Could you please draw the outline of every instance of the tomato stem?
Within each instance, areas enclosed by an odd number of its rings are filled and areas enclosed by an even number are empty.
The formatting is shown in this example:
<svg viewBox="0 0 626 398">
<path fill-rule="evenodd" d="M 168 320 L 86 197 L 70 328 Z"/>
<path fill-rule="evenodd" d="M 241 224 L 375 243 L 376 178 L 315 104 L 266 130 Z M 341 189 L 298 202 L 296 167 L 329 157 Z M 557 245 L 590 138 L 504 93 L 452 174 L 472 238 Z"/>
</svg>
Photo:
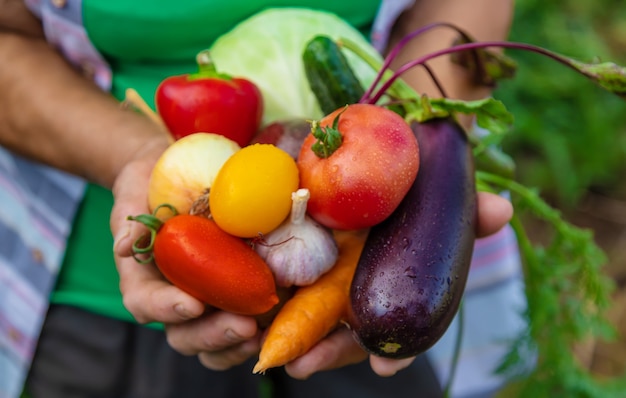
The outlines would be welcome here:
<svg viewBox="0 0 626 398">
<path fill-rule="evenodd" d="M 347 108 L 347 105 L 333 120 L 332 126 L 321 127 L 318 122 L 313 121 L 311 125 L 313 136 L 318 140 L 312 145 L 311 149 L 319 158 L 328 158 L 342 145 L 343 137 L 338 128 L 339 119 L 341 115 Z"/>
<path fill-rule="evenodd" d="M 174 206 L 167 204 L 162 204 L 155 208 L 152 214 L 141 214 L 137 216 L 127 216 L 128 220 L 140 222 L 148 228 L 150 233 L 150 238 L 147 245 L 144 245 L 147 236 L 143 235 L 133 242 L 132 248 L 133 256 L 137 262 L 144 264 L 152 262 L 154 258 L 153 255 L 153 251 L 157 233 L 164 224 L 156 215 L 160 209 L 164 207 L 169 209 L 176 216 L 178 213 Z M 149 257 L 141 258 L 137 255 L 142 255 L 147 253 Z"/>
<path fill-rule="evenodd" d="M 216 67 L 208 50 L 203 50 L 196 55 L 196 60 L 198 67 L 200 73 L 205 73 L 209 74 L 216 73 L 217 71 Z"/>
</svg>

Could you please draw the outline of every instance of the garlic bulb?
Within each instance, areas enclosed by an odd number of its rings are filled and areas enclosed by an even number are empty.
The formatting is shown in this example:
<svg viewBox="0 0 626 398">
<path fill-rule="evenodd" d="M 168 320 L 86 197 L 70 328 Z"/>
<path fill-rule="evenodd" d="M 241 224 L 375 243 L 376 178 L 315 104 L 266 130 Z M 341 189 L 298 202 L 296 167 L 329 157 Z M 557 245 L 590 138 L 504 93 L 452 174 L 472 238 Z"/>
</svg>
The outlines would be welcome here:
<svg viewBox="0 0 626 398">
<path fill-rule="evenodd" d="M 255 243 L 255 250 L 266 262 L 273 271 L 277 285 L 287 287 L 294 285 L 299 286 L 309 285 L 319 278 L 322 274 L 331 269 L 338 257 L 338 248 L 331 231 L 315 221 L 306 214 L 307 203 L 310 197 L 309 189 L 300 189 L 292 194 L 292 207 L 290 217 L 277 228 L 263 237 L 262 241 Z"/>
</svg>

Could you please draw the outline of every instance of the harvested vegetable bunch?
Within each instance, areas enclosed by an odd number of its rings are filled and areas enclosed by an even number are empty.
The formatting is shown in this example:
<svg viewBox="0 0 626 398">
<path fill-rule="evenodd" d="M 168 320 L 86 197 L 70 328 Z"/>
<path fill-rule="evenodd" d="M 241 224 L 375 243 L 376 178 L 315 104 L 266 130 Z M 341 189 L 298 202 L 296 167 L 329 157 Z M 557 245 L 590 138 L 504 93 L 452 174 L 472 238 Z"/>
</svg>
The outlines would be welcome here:
<svg viewBox="0 0 626 398">
<path fill-rule="evenodd" d="M 207 304 L 223 310 L 246 315 L 258 315 L 267 312 L 279 302 L 272 272 L 267 265 L 253 249 L 242 240 L 224 232 L 211 220 L 202 216 L 183 214 L 177 214 L 172 206 L 164 206 L 176 214 L 163 223 L 153 215 L 144 214 L 128 218 L 141 223 L 150 228 L 150 243 L 146 246 L 141 246 L 142 239 L 133 245 L 135 255 L 149 254 L 148 258 L 142 261 L 154 261 L 157 267 L 170 282 L 184 291 Z"/>
<path fill-rule="evenodd" d="M 569 224 L 532 189 L 521 186 L 514 181 L 514 162 L 491 145 L 504 139 L 513 119 L 501 102 L 491 99 L 472 101 L 459 101 L 446 98 L 444 87 L 441 99 L 428 98 L 417 93 L 398 78 L 404 70 L 420 65 L 435 57 L 457 53 L 456 61 L 469 66 L 479 83 L 492 84 L 500 78 L 513 75 L 514 63 L 506 57 L 486 51 L 489 47 L 528 50 L 546 55 L 586 76 L 608 90 L 624 96 L 626 71 L 620 66 L 609 63 L 585 64 L 524 43 L 494 42 L 476 42 L 463 32 L 445 23 L 430 24 L 411 34 L 389 53 L 389 59 L 383 61 L 372 47 L 365 42 L 360 34 L 334 15 L 304 9 L 272 9 L 255 15 L 215 42 L 213 56 L 230 70 L 244 76 L 253 76 L 265 93 L 275 93 L 278 87 L 281 94 L 269 99 L 266 116 L 268 122 L 287 117 L 305 117 L 319 119 L 329 112 L 321 112 L 302 73 L 276 73 L 280 70 L 300 72 L 302 46 L 316 34 L 327 34 L 334 39 L 340 39 L 342 50 L 348 57 L 360 82 L 368 82 L 364 97 L 353 101 L 375 104 L 393 109 L 405 117 L 407 123 L 426 123 L 430 120 L 453 118 L 456 113 L 473 114 L 479 126 L 492 133 L 484 137 L 477 137 L 468 132 L 467 138 L 474 152 L 476 172 L 476 186 L 482 190 L 510 190 L 516 213 L 511 223 L 517 235 L 525 268 L 525 285 L 527 290 L 529 330 L 511 345 L 511 354 L 503 360 L 502 371 L 508 372 L 518 380 L 515 396 L 522 397 L 553 396 L 622 397 L 626 387 L 621 380 L 597 380 L 578 364 L 571 349 L 574 345 L 589 338 L 606 336 L 612 329 L 603 316 L 609 301 L 610 285 L 600 270 L 604 260 L 603 252 L 594 244 L 592 234 Z M 437 27 L 451 28 L 459 31 L 460 41 L 453 46 L 421 57 L 393 72 L 387 70 L 391 58 L 410 38 Z M 524 212 L 529 212 L 554 227 L 554 238 L 548 247 L 533 246 L 526 235 L 519 217 Z M 537 353 L 536 366 L 529 372 L 519 354 L 526 348 Z M 249 37 L 262 37 L 263 45 L 251 47 Z M 345 107 L 346 101 L 335 105 L 335 109 Z M 450 124 L 444 123 L 440 127 L 450 128 Z M 391 102 L 402 105 L 392 107 Z"/>
<path fill-rule="evenodd" d="M 247 145 L 258 130 L 263 116 L 263 97 L 257 86 L 251 81 L 245 78 L 232 76 L 218 71 L 207 50 L 197 54 L 198 72 L 190 74 L 169 77 L 163 80 L 157 88 L 155 101 L 158 112 L 169 130 L 175 139 L 179 139 L 187 135 L 198 132 L 204 132 L 221 134 L 243 146 Z"/>
</svg>

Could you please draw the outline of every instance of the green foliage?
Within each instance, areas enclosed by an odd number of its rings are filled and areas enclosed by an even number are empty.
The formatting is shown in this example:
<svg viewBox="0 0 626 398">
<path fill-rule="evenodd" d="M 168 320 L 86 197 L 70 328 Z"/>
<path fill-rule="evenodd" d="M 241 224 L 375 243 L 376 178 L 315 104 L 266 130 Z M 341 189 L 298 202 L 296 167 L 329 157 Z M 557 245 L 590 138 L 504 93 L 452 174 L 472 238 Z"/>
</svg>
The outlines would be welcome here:
<svg viewBox="0 0 626 398">
<path fill-rule="evenodd" d="M 561 206 L 574 206 L 588 188 L 610 191 L 620 180 L 620 175 L 626 168 L 626 104 L 623 99 L 609 93 L 577 74 L 552 60 L 532 53 L 511 50 L 506 53 L 517 61 L 519 67 L 515 79 L 502 82 L 494 95 L 505 103 L 515 118 L 513 133 L 504 141 L 504 151 L 513 156 L 517 164 L 518 179 L 526 185 L 536 187 Z M 516 3 L 516 13 L 510 37 L 511 41 L 531 43 L 585 62 L 597 60 L 626 63 L 626 53 L 617 50 L 626 48 L 626 8 L 621 0 L 557 0 L 549 2 L 537 0 L 523 0 Z"/>
<path fill-rule="evenodd" d="M 604 253 L 595 243 L 591 231 L 578 228 L 564 220 L 560 212 L 547 204 L 536 192 L 512 180 L 478 171 L 477 177 L 482 183 L 510 191 L 516 212 L 511 224 L 516 234 L 524 266 L 526 293 L 528 304 L 526 315 L 530 327 L 512 346 L 510 353 L 503 361 L 500 372 L 519 379 L 514 392 L 507 390 L 507 395 L 522 398 L 546 397 L 615 398 L 622 397 L 626 388 L 626 378 L 600 381 L 579 364 L 573 351 L 574 347 L 589 338 L 607 339 L 615 337 L 615 330 L 606 317 L 606 310 L 609 306 L 613 283 L 601 270 L 607 259 Z M 519 217 L 526 213 L 545 222 L 552 235 L 549 243 L 545 247 L 534 245 L 528 237 Z M 525 367 L 524 355 L 530 352 L 536 352 L 536 363 L 530 374 Z"/>
</svg>

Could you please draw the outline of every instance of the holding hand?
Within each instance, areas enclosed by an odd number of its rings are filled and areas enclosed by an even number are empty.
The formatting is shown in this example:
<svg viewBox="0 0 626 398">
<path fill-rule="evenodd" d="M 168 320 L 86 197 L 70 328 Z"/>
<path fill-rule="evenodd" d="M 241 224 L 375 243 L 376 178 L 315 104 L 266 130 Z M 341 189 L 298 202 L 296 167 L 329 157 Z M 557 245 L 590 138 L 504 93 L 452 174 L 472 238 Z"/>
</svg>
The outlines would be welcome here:
<svg viewBox="0 0 626 398">
<path fill-rule="evenodd" d="M 197 354 L 204 365 L 214 370 L 223 370 L 239 364 L 258 353 L 261 340 L 261 333 L 254 318 L 207 309 L 204 304 L 171 284 L 165 279 L 154 265 L 138 263 L 133 257 L 131 247 L 133 242 L 145 233 L 145 229 L 138 223 L 127 220 L 127 215 L 149 213 L 146 198 L 151 170 L 165 146 L 141 153 L 121 171 L 113 187 L 115 202 L 111 218 L 111 226 L 115 239 L 114 253 L 120 277 L 120 286 L 127 309 L 142 323 L 165 322 L 169 341 L 173 348 L 184 354 L 191 355 Z M 318 371 L 330 369 L 361 361 L 368 356 L 357 344 L 347 329 L 342 328 L 328 336 L 305 355 L 286 366 L 286 370 L 295 378 L 305 378 Z M 484 236 L 494 233 L 506 224 L 512 215 L 511 203 L 495 194 L 479 193 L 478 200 L 479 214 L 477 235 Z M 372 356 L 371 363 L 373 370 L 383 376 L 388 376 L 409 365 L 411 360 L 396 361 Z"/>
</svg>

